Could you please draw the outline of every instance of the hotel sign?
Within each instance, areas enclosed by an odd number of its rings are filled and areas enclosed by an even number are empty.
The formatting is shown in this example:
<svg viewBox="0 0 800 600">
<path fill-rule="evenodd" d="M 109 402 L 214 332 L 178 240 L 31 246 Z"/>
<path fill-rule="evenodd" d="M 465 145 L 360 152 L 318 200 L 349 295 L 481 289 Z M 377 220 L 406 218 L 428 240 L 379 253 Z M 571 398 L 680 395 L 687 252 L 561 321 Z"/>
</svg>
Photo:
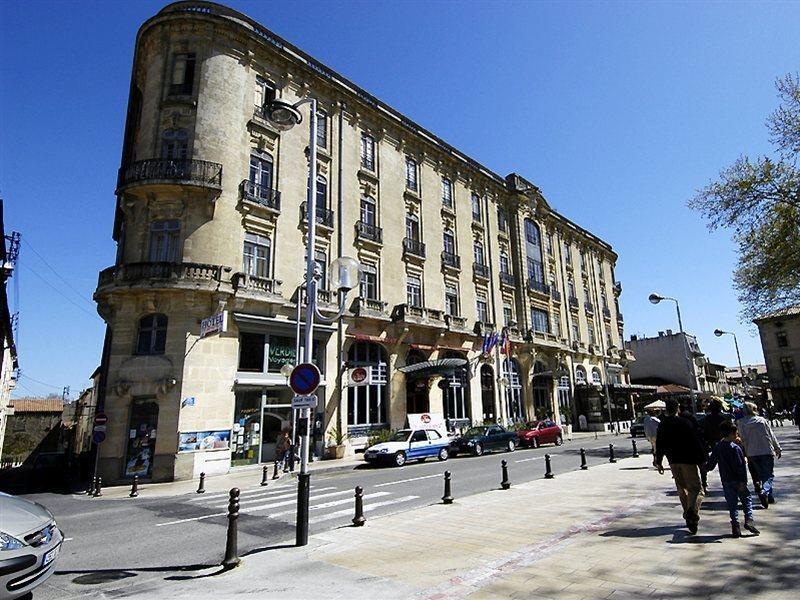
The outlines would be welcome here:
<svg viewBox="0 0 800 600">
<path fill-rule="evenodd" d="M 227 331 L 227 320 L 228 314 L 226 310 L 203 319 L 202 318 L 200 329 L 200 338 L 204 338 L 217 333 L 223 333 Z"/>
</svg>

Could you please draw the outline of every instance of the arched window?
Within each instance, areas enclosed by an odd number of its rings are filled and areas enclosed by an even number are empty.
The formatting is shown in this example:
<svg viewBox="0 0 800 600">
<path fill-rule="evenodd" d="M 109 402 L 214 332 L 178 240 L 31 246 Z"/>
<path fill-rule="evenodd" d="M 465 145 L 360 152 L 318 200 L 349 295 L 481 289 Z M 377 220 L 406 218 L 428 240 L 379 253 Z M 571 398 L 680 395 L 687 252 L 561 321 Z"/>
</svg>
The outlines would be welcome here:
<svg viewBox="0 0 800 600">
<path fill-rule="evenodd" d="M 545 363 L 541 361 L 535 361 L 533 368 L 533 394 L 534 410 L 536 414 L 536 418 L 544 418 L 551 408 L 550 395 L 551 397 L 552 378 L 551 374 L 547 370 Z"/>
<path fill-rule="evenodd" d="M 524 224 L 528 279 L 540 285 L 539 290 L 545 284 L 541 243 L 541 237 L 539 227 L 530 219 L 525 219 Z"/>
<path fill-rule="evenodd" d="M 166 129 L 162 135 L 162 159 L 182 160 L 187 158 L 188 142 L 188 135 L 186 129 Z"/>
<path fill-rule="evenodd" d="M 136 353 L 140 355 L 157 354 L 163 354 L 165 350 L 167 327 L 168 320 L 166 315 L 160 314 L 148 314 L 139 319 Z"/>
<path fill-rule="evenodd" d="M 369 226 L 373 226 L 377 225 L 377 209 L 375 200 L 371 196 L 365 195 L 361 197 L 361 222 Z"/>
<path fill-rule="evenodd" d="M 448 228 L 443 231 L 443 238 L 444 252 L 452 255 L 456 255 L 455 238 L 452 229 Z"/>
<path fill-rule="evenodd" d="M 484 255 L 484 251 L 483 244 L 479 241 L 475 240 L 473 248 L 474 252 L 474 260 L 475 264 L 480 265 L 485 265 Z"/>
<path fill-rule="evenodd" d="M 254 191 L 257 197 L 264 198 L 268 198 L 273 186 L 273 158 L 269 153 L 256 151 L 251 151 L 250 163 L 249 180 L 252 185 L 257 187 Z"/>
<path fill-rule="evenodd" d="M 367 342 L 355 342 L 348 351 L 348 368 L 360 366 L 368 369 L 370 384 L 365 386 L 351 386 L 347 388 L 348 402 L 347 412 L 348 418 L 348 425 L 371 426 L 384 425 L 388 424 L 387 415 L 387 406 L 389 399 L 388 376 L 388 359 L 385 351 L 380 345 Z"/>
<path fill-rule="evenodd" d="M 501 250 L 499 256 L 500 273 L 506 275 L 510 274 L 510 262 L 508 253 L 504 250 Z"/>
<path fill-rule="evenodd" d="M 524 421 L 526 418 L 525 408 L 522 399 L 522 387 L 519 375 L 519 365 L 515 359 L 506 359 L 502 362 L 503 374 L 509 384 L 505 386 L 506 392 L 506 415 L 507 419 L 513 422 Z"/>
<path fill-rule="evenodd" d="M 584 367 L 580 365 L 575 367 L 575 380 L 576 384 L 580 384 L 581 385 L 586 384 L 586 371 Z"/>
<path fill-rule="evenodd" d="M 322 209 L 323 210 L 327 209 L 327 196 L 328 198 L 327 190 L 327 180 L 323 175 L 318 175 L 317 178 L 316 201 L 317 207 L 318 210 Z"/>
<path fill-rule="evenodd" d="M 602 385 L 602 379 L 601 374 L 599 369 L 595 367 L 595 368 L 592 369 L 592 383 L 595 385 Z"/>
</svg>

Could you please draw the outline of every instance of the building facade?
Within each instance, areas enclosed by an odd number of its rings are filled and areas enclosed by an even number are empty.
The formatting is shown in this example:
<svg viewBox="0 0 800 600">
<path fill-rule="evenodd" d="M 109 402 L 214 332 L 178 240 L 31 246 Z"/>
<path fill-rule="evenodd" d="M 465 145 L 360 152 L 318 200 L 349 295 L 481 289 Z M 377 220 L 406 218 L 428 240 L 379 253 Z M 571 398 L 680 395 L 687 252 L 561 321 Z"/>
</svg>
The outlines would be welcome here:
<svg viewBox="0 0 800 600">
<path fill-rule="evenodd" d="M 15 389 L 18 372 L 18 361 L 14 335 L 13 317 L 9 308 L 7 289 L 8 279 L 12 277 L 15 264 L 15 258 L 19 245 L 19 237 L 16 233 L 6 236 L 4 227 L 3 210 L 3 203 L 0 199 L 0 238 L 2 242 L 0 249 L 0 339 L 2 339 L 2 353 L 0 353 L 0 457 L 1 457 L 8 420 L 14 411 L 11 399 L 11 392 Z"/>
<path fill-rule="evenodd" d="M 800 305 L 753 320 L 758 328 L 767 370 L 767 375 L 775 410 L 791 409 L 796 402 L 800 402 Z"/>
<path fill-rule="evenodd" d="M 107 439 L 100 447 L 100 472 L 108 482 L 138 475 L 145 479 L 182 479 L 273 459 L 278 432 L 292 426 L 291 393 L 280 367 L 298 362 L 295 338 L 304 268 L 309 135 L 316 135 L 318 146 L 316 255 L 325 280 L 327 264 L 343 254 L 357 258 L 362 266 L 360 286 L 350 294 L 344 318 L 334 326 L 315 325 L 313 358 L 323 374 L 314 429 L 314 451 L 323 453 L 333 430 L 347 432 L 349 449 L 361 447 L 372 430 L 404 427 L 407 413 L 442 412 L 451 428 L 488 420 L 508 423 L 550 414 L 566 423 L 604 425 L 598 391 L 607 381 L 626 384 L 623 327 L 614 272 L 617 256 L 609 244 L 552 210 L 537 187 L 517 174 L 497 175 L 243 14 L 209 2 L 181 2 L 169 5 L 142 26 L 137 36 L 113 234 L 117 247 L 116 263 L 100 273 L 95 299 L 107 326 L 100 404 L 108 416 Z M 280 133 L 265 117 L 265 103 L 277 98 L 291 103 L 313 96 L 320 106 L 316 132 L 304 125 Z M 226 330 L 201 339 L 201 320 L 217 313 L 226 315 Z M 368 371 L 367 385 L 352 385 L 347 370 L 359 366 Z M 511 340 L 506 354 L 490 343 L 493 331 Z M 337 305 L 336 291 L 321 290 L 322 309 Z"/>
<path fill-rule="evenodd" d="M 632 336 L 627 345 L 636 359 L 629 367 L 630 377 L 633 382 L 651 384 L 662 384 L 671 383 L 680 385 L 696 392 L 710 391 L 713 387 L 706 383 L 707 376 L 712 373 L 712 378 L 717 378 L 716 371 L 706 367 L 708 363 L 694 336 L 681 332 L 675 333 L 671 330 L 666 330 L 653 337 Z"/>
</svg>

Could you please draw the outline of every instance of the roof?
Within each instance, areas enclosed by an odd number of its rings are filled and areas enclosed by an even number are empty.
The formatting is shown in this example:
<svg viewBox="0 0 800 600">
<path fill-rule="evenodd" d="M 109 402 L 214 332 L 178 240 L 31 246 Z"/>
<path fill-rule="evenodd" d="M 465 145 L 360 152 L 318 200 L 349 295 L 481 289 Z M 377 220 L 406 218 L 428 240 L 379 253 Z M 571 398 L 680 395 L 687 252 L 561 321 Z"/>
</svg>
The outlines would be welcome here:
<svg viewBox="0 0 800 600">
<path fill-rule="evenodd" d="M 666 384 L 658 386 L 657 393 L 662 394 L 685 394 L 691 391 L 688 387 L 676 384 Z"/>
<path fill-rule="evenodd" d="M 792 318 L 800 316 L 800 305 L 795 305 L 772 312 L 756 318 L 753 322 L 757 323 L 769 320 L 788 317 Z"/>
<path fill-rule="evenodd" d="M 35 412 L 50 413 L 62 413 L 64 404 L 61 398 L 29 398 L 12 399 L 11 402 L 16 414 L 23 413 L 31 413 Z"/>
</svg>

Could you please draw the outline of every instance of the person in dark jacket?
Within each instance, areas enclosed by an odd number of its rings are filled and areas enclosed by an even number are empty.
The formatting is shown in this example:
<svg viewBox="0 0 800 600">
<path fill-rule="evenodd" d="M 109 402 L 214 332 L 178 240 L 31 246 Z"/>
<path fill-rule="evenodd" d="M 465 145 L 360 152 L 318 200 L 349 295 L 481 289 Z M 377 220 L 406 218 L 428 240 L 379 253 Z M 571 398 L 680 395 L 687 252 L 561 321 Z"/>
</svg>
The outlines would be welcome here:
<svg viewBox="0 0 800 600">
<path fill-rule="evenodd" d="M 706 464 L 707 470 L 712 470 L 718 465 L 725 498 L 729 510 L 731 521 L 732 535 L 737 538 L 741 536 L 741 530 L 738 518 L 738 505 L 740 500 L 745 517 L 744 528 L 756 535 L 760 533 L 754 521 L 751 496 L 747 484 L 747 469 L 743 452 L 740 446 L 736 443 L 737 435 L 737 427 L 733 423 L 725 422 L 720 425 L 720 432 L 723 437 L 715 446 Z"/>
<path fill-rule="evenodd" d="M 704 438 L 709 450 L 713 450 L 717 443 L 724 437 L 720 431 L 720 427 L 723 423 L 731 421 L 731 416 L 722 413 L 722 403 L 717 399 L 713 399 L 710 403 L 709 408 L 709 412 L 703 421 L 702 429 Z"/>
<path fill-rule="evenodd" d="M 699 512 L 704 496 L 703 488 L 701 483 L 700 466 L 705 464 L 707 457 L 706 451 L 696 429 L 690 421 L 678 415 L 679 405 L 675 399 L 670 398 L 666 402 L 666 416 L 660 423 L 657 434 L 655 463 L 659 473 L 664 474 L 663 457 L 667 457 L 683 509 L 683 514 L 687 527 L 692 534 L 696 533 L 700 519 Z"/>
</svg>

